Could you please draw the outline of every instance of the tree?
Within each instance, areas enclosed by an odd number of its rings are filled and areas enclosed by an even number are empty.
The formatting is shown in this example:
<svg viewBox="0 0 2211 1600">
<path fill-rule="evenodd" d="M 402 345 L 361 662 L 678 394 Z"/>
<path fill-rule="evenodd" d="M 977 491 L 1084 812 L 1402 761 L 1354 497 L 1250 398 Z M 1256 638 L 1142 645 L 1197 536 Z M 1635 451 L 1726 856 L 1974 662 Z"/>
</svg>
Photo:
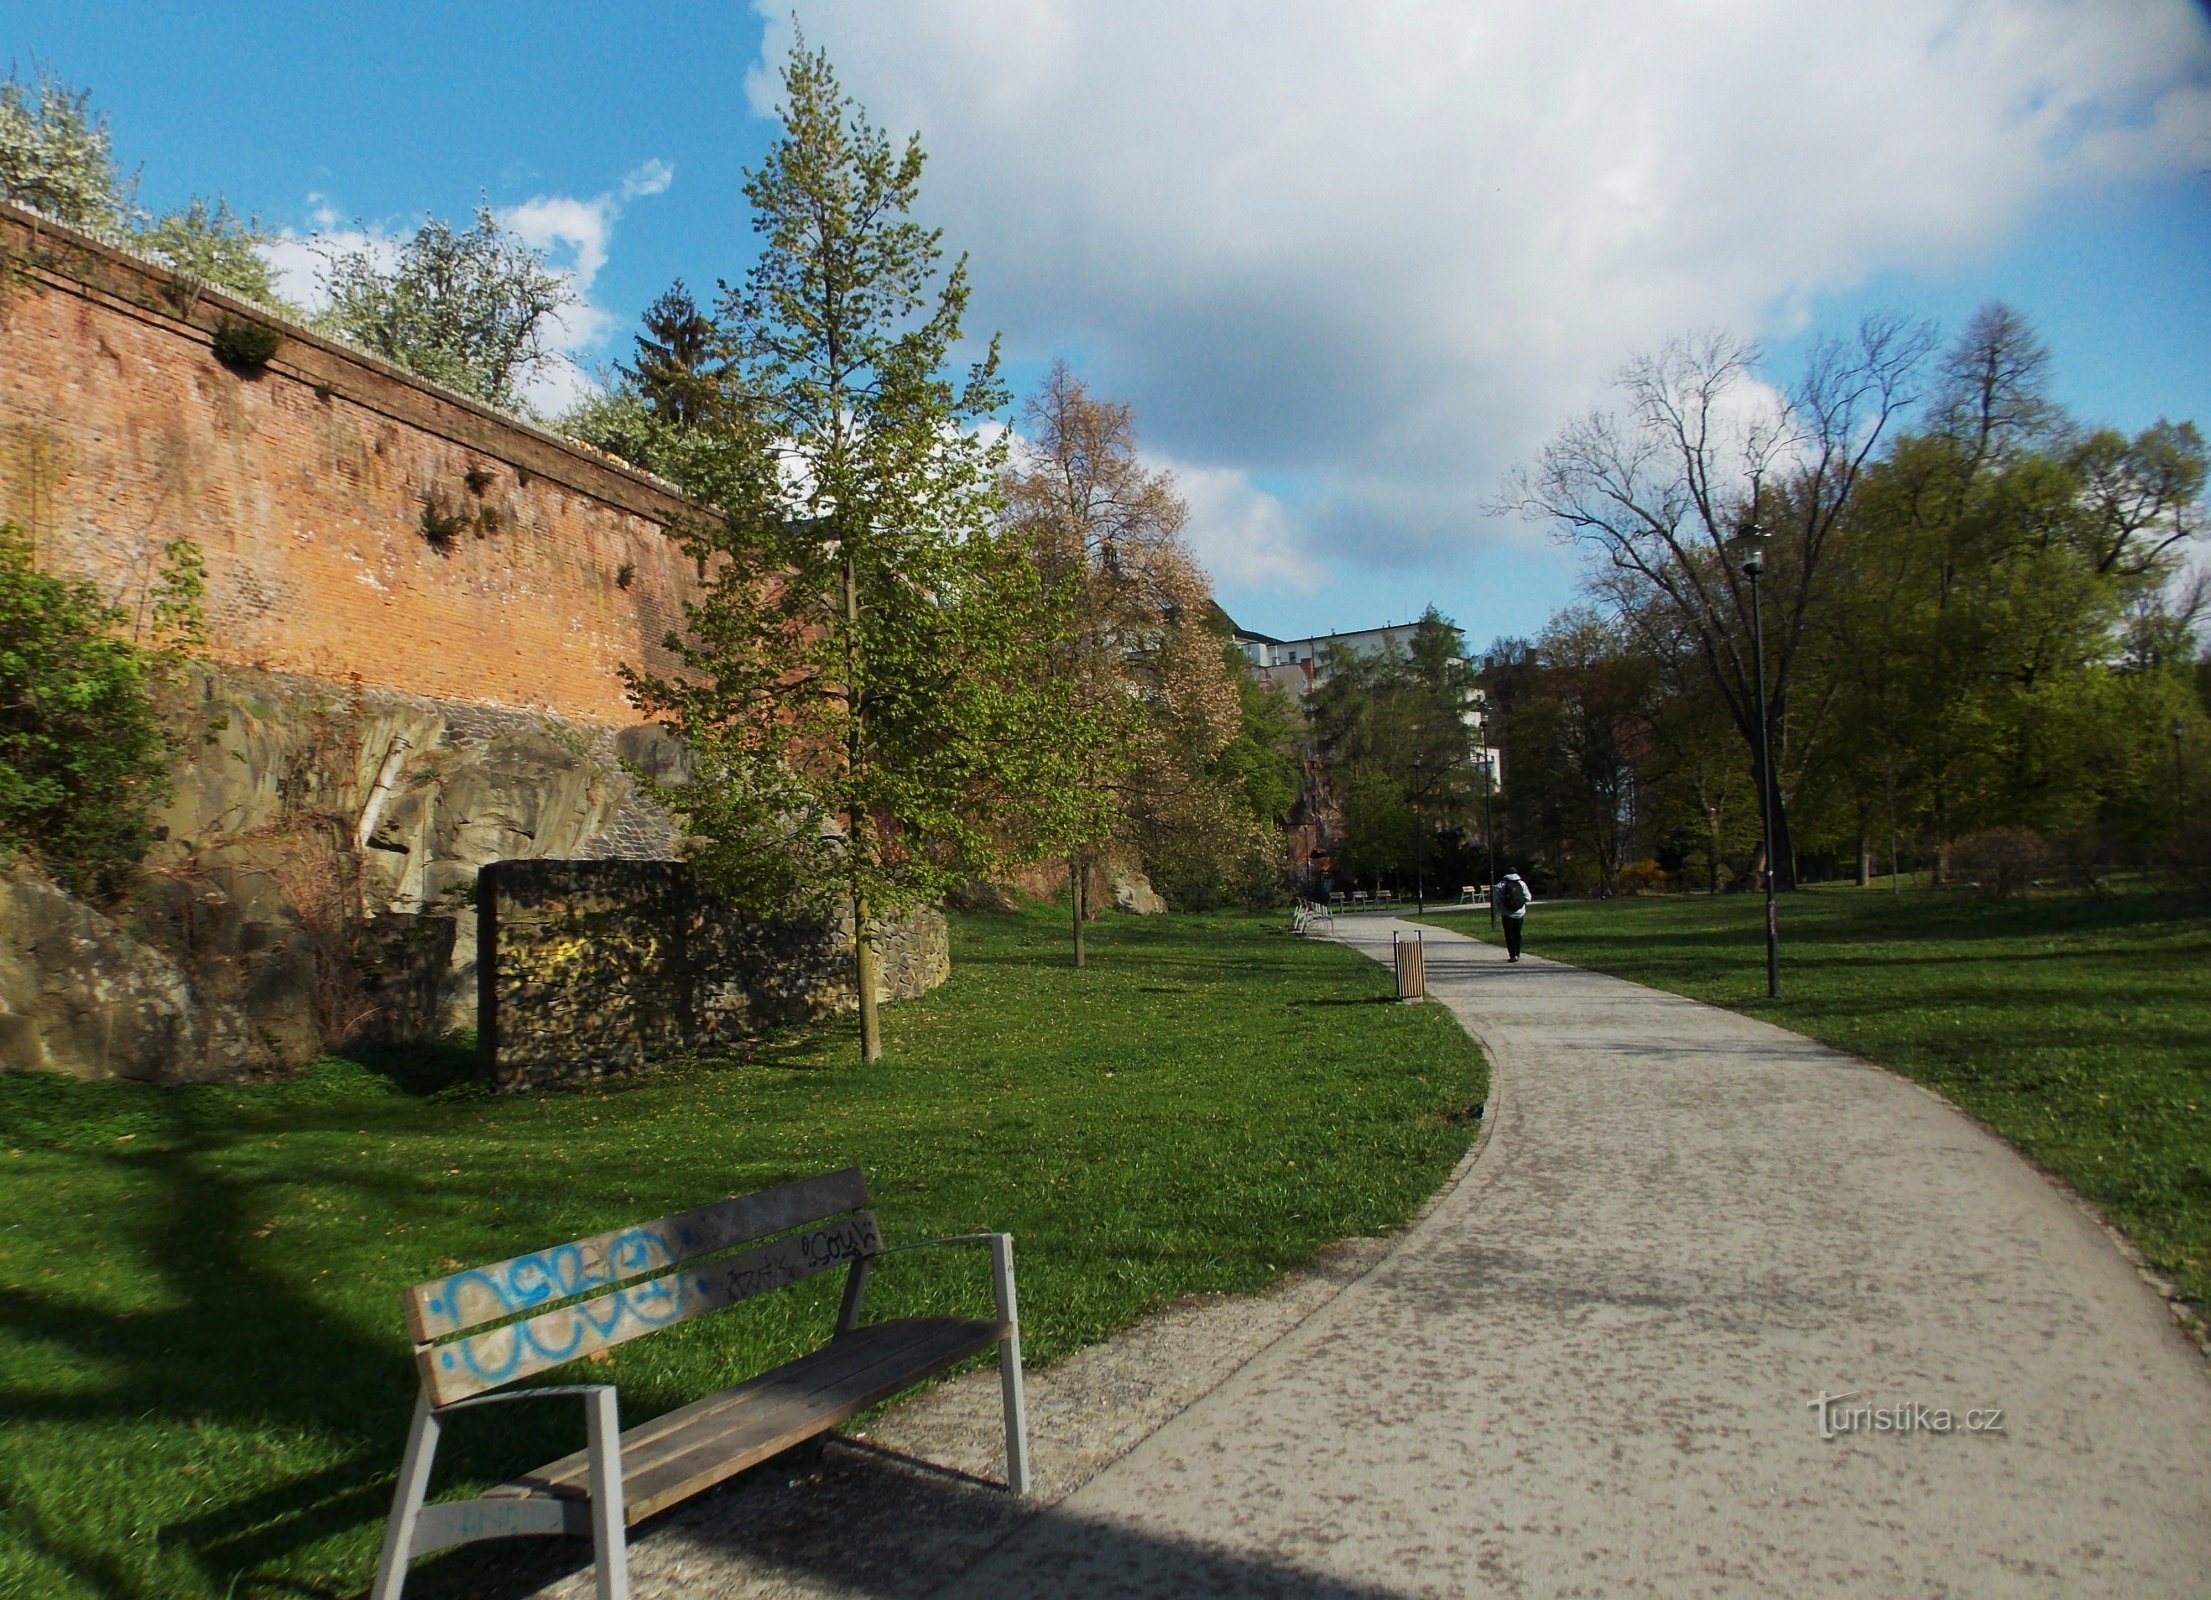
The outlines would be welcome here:
<svg viewBox="0 0 2211 1600">
<path fill-rule="evenodd" d="M 149 223 L 135 205 L 135 181 L 126 184 L 117 169 L 106 119 L 91 112 L 89 91 L 75 90 L 44 70 L 27 86 L 15 72 L 0 86 L 0 195 L 86 231 L 125 238 L 130 245 L 214 286 L 276 308 L 287 309 L 275 293 L 273 273 L 258 248 L 270 238 L 255 219 L 241 220 L 219 197 L 212 207 L 199 197 Z"/>
<path fill-rule="evenodd" d="M 1423 862 L 1444 870 L 1457 834 L 1450 819 L 1475 817 L 1483 799 L 1481 770 L 1471 759 L 1470 716 L 1480 697 L 1459 629 L 1430 607 L 1416 625 L 1407 647 L 1372 653 L 1329 649 L 1307 711 L 1320 775 L 1319 805 L 1339 819 L 1332 858 L 1357 878 L 1395 874 Z"/>
<path fill-rule="evenodd" d="M 993 533 L 1000 452 L 975 430 L 1003 402 L 994 347 L 961 378 L 947 371 L 968 297 L 964 260 L 939 279 L 940 235 L 911 220 L 924 158 L 916 140 L 898 152 L 841 93 L 827 58 L 800 42 L 783 71 L 782 135 L 745 183 L 762 249 L 740 286 L 722 285 L 715 322 L 715 359 L 729 372 L 730 412 L 712 422 L 725 465 L 719 514 L 674 530 L 705 576 L 682 633 L 668 636 L 682 670 L 665 676 L 628 671 L 634 702 L 684 737 L 695 759 L 688 783 L 661 795 L 681 813 L 702 872 L 727 894 L 764 909 L 839 901 L 852 918 L 863 1058 L 878 1059 L 876 916 L 929 897 L 995 862 L 1012 826 L 1038 704 L 1024 657 L 1040 631 L 1024 597 L 1034 578 Z"/>
<path fill-rule="evenodd" d="M 701 312 L 680 278 L 648 307 L 642 318 L 643 330 L 635 339 L 634 365 L 619 369 L 635 386 L 640 399 L 657 419 L 674 428 L 699 428 L 714 420 L 726 404 L 726 376 L 717 368 L 715 324 Z"/>
<path fill-rule="evenodd" d="M 542 253 L 500 228 L 488 205 L 478 204 L 473 228 L 457 232 L 445 221 L 431 218 L 404 244 L 389 267 L 374 248 L 326 249 L 318 279 L 330 302 L 318 321 L 335 333 L 408 370 L 504 409 L 518 408 L 521 385 L 549 360 L 545 339 L 561 311 L 580 302 L 569 280 L 548 268 Z"/>
<path fill-rule="evenodd" d="M 1204 768 L 1230 741 L 1220 687 L 1232 683 L 1224 673 L 1211 683 L 1187 645 L 1211 604 L 1202 575 L 1180 538 L 1187 514 L 1168 474 L 1146 470 L 1138 457 L 1131 407 L 1094 398 L 1064 364 L 1057 361 L 1023 411 L 1026 433 L 1002 483 L 1005 527 L 1038 574 L 1038 584 L 1064 622 L 1039 666 L 1070 709 L 1060 767 L 1070 799 L 1080 798 L 1061 843 L 1068 862 L 1074 963 L 1087 964 L 1083 933 L 1092 849 L 1118 829 L 1132 829 L 1158 850 L 1170 843 L 1180 805 L 1204 779 Z"/>
<path fill-rule="evenodd" d="M 1781 735 L 1788 727 L 1797 666 L 1833 539 L 1887 430 L 1915 395 L 1911 384 L 1933 341 L 1931 331 L 1877 316 L 1861 323 L 1854 342 L 1823 341 L 1790 393 L 1761 404 L 1753 392 L 1759 354 L 1754 344 L 1718 334 L 1677 341 L 1629 363 L 1618 381 L 1627 401 L 1625 416 L 1595 413 L 1564 428 L 1535 463 L 1509 479 L 1500 506 L 1552 524 L 1561 539 L 1587 548 L 1597 561 L 1596 591 L 1629 627 L 1661 629 L 1651 647 L 1685 643 L 1734 722 L 1749 761 L 1757 767 L 1761 713 Z M 1768 673 L 1762 704 L 1753 665 L 1750 589 L 1740 567 L 1739 537 L 1754 526 L 1771 535 L 1763 579 Z M 1776 884 L 1794 885 L 1781 755 L 1777 751 L 1773 799 Z"/>
<path fill-rule="evenodd" d="M 0 87 L 0 197 L 42 212 L 67 225 L 95 232 L 112 232 L 126 226 L 134 216 L 129 191 L 117 169 L 106 118 L 90 111 L 90 91 L 74 89 L 43 69 L 29 85 L 13 70 Z"/>
<path fill-rule="evenodd" d="M 259 248 L 271 237 L 256 219 L 239 219 L 219 197 L 213 207 L 195 196 L 183 210 L 169 212 L 135 234 L 134 243 L 162 259 L 173 269 L 200 279 L 213 286 L 277 309 L 288 309 L 276 292 L 274 274 Z"/>
</svg>

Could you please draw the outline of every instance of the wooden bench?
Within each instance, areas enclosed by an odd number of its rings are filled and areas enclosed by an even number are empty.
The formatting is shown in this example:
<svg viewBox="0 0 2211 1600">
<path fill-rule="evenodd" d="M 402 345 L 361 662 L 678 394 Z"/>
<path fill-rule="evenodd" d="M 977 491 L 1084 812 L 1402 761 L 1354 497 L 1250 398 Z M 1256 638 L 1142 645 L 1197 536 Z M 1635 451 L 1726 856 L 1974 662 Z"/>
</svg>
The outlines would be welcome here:
<svg viewBox="0 0 2211 1600">
<path fill-rule="evenodd" d="M 883 1245 L 860 1168 L 850 1168 L 452 1275 L 405 1291 L 404 1307 L 421 1383 L 371 1597 L 398 1600 L 411 1558 L 468 1542 L 509 1536 L 588 1534 L 594 1539 L 599 1600 L 627 1600 L 626 1527 L 826 1431 L 865 1408 L 995 1344 L 999 1347 L 1009 1487 L 1018 1495 L 1030 1484 L 1011 1235 L 979 1233 L 897 1247 Z M 837 1267 L 848 1270 L 842 1302 L 829 1342 L 806 1356 L 624 1432 L 619 1428 L 615 1389 L 606 1383 L 506 1388 L 535 1374 Z M 579 1397 L 585 1412 L 587 1447 L 472 1500 L 424 1504 L 437 1443 L 447 1418 L 468 1407 L 554 1397 Z M 987 1243 L 992 1255 L 996 1319 L 933 1316 L 862 1325 L 858 1318 L 876 1259 L 899 1249 Z"/>
<path fill-rule="evenodd" d="M 1333 916 L 1330 910 L 1319 903 L 1300 899 L 1293 914 L 1293 932 L 1302 936 L 1318 924 L 1325 924 L 1333 931 Z"/>
</svg>

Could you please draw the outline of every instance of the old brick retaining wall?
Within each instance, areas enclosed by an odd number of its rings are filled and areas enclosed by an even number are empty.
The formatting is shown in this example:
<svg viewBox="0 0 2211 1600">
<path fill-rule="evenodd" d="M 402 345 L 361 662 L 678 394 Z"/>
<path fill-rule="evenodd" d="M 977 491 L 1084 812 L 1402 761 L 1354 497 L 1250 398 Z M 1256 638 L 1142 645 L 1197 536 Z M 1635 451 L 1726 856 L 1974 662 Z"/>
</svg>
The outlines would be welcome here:
<svg viewBox="0 0 2211 1600">
<path fill-rule="evenodd" d="M 479 1050 L 487 1071 L 504 1088 L 540 1087 L 634 1069 L 660 1054 L 727 1047 L 777 1024 L 816 1019 L 857 1006 L 848 923 L 825 917 L 753 918 L 705 894 L 691 868 L 675 862 L 514 860 L 488 865 L 478 877 Z M 948 938 L 942 914 L 923 909 L 879 927 L 883 1000 L 910 998 L 926 992 L 949 976 Z"/>
<path fill-rule="evenodd" d="M 688 504 L 653 478 L 276 317 L 14 208 L 0 205 L 0 516 L 27 532 L 46 571 L 89 578 L 128 607 L 144 595 L 166 541 L 190 538 L 206 558 L 211 659 L 451 700 L 550 712 L 594 723 L 635 722 L 616 668 L 669 664 L 659 645 L 693 586 L 694 571 L 662 531 Z M 282 341 L 265 369 L 240 372 L 213 354 L 214 331 L 225 321 L 273 328 Z M 425 534 L 425 504 L 467 525 L 436 543 Z"/>
</svg>

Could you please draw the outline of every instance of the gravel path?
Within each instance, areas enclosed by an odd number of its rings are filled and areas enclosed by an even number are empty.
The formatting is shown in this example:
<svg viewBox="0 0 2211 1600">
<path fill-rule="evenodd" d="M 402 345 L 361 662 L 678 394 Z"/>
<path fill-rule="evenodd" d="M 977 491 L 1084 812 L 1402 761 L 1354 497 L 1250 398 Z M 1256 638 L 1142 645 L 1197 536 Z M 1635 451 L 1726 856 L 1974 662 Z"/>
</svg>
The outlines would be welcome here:
<svg viewBox="0 0 2211 1600">
<path fill-rule="evenodd" d="M 752 1485 L 660 1522 L 634 1548 L 640 1596 L 1561 1596 L 2199 1596 L 2211 1567 L 2211 1385 L 2202 1359 L 2096 1222 L 2002 1145 L 1931 1095 L 1863 1063 L 1758 1022 L 1536 958 L 1509 968 L 1495 949 L 1429 929 L 1429 988 L 1485 1043 L 1497 1072 L 1486 1147 L 1468 1175 L 1391 1247 L 1356 1245 L 1271 1297 L 1187 1306 L 1044 1375 L 1031 1390 L 1044 1493 L 1022 1507 L 976 1480 L 999 1472 L 988 1375 L 896 1411 L 871 1439 L 827 1448 L 815 1483 Z M 1342 918 L 1338 938 L 1386 961 L 1394 918 Z M 960 1470 L 916 1468 L 907 1452 Z"/>
</svg>

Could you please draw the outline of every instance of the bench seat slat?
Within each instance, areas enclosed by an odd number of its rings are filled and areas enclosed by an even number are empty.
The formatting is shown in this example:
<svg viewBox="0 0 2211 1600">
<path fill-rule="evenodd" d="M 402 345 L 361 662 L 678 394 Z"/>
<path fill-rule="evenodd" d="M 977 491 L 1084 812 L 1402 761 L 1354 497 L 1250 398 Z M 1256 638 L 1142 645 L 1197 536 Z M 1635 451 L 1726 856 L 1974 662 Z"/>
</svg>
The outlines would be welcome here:
<svg viewBox="0 0 2211 1600">
<path fill-rule="evenodd" d="M 624 1280 L 660 1272 L 682 1262 L 867 1206 L 867 1190 L 861 1169 L 853 1167 L 705 1206 L 671 1217 L 537 1251 L 414 1286 L 402 1294 L 410 1337 L 419 1345 Z"/>
<path fill-rule="evenodd" d="M 1009 1330 L 994 1320 L 933 1317 L 866 1325 L 783 1367 L 625 1431 L 622 1437 L 625 1521 L 633 1523 L 827 1430 L 879 1401 L 998 1342 Z M 579 1451 L 490 1491 L 492 1495 L 575 1499 L 587 1494 L 588 1459 Z"/>
</svg>

